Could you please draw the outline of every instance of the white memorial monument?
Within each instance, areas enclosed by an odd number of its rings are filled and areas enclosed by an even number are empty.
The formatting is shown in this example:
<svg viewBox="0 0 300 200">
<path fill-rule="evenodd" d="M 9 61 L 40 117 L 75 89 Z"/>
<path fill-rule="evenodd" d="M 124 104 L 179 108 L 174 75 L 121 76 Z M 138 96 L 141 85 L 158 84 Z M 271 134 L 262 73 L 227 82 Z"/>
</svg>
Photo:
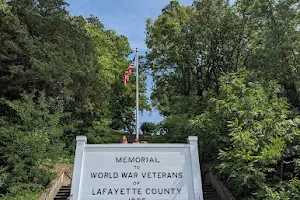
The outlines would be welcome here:
<svg viewBox="0 0 300 200">
<path fill-rule="evenodd" d="M 87 144 L 87 140 L 85 136 L 77 136 L 77 140 L 71 194 L 73 200 L 203 200 L 202 184 L 201 177 L 198 153 L 197 137 L 191 135 L 188 139 L 188 144 Z"/>
</svg>

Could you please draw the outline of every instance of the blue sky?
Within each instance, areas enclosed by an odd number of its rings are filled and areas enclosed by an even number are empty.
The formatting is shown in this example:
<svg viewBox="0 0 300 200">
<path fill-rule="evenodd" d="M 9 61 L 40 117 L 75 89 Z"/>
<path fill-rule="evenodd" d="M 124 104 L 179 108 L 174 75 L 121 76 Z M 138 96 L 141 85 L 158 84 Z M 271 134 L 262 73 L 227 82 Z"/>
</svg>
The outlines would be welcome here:
<svg viewBox="0 0 300 200">
<path fill-rule="evenodd" d="M 128 39 L 131 45 L 131 49 L 139 48 L 140 53 L 144 54 L 146 50 L 145 39 L 145 33 L 146 19 L 149 18 L 155 19 L 160 14 L 162 9 L 168 4 L 170 0 L 66 0 L 70 5 L 68 9 L 72 15 L 81 15 L 87 17 L 91 14 L 98 17 L 104 25 L 106 29 L 111 29 L 116 30 L 119 35 L 125 35 Z M 158 110 L 154 110 L 151 112 L 144 112 L 140 117 L 140 122 L 148 121 L 157 122 L 161 121 L 163 118 L 159 114 Z M 151 77 L 148 77 L 147 81 L 147 85 L 148 89 L 147 96 L 151 93 L 150 89 L 153 84 Z M 178 0 L 183 5 L 192 5 L 193 0 Z"/>
<path fill-rule="evenodd" d="M 69 9 L 70 13 L 74 15 L 82 15 L 86 17 L 90 14 L 97 16 L 107 29 L 112 29 L 116 30 L 118 34 L 124 35 L 128 38 L 132 48 L 138 47 L 141 52 L 145 52 L 146 48 L 144 41 L 145 37 L 144 30 L 145 32 L 145 22 L 147 18 L 156 18 L 161 12 L 162 8 L 168 4 L 170 0 L 65 0 L 70 4 Z M 180 0 L 180 3 L 186 5 L 191 5 L 193 0 Z"/>
<path fill-rule="evenodd" d="M 155 19 L 161 12 L 161 11 L 169 2 L 169 0 L 66 0 L 70 5 L 68 9 L 72 15 L 81 15 L 87 17 L 91 14 L 97 16 L 104 25 L 106 29 L 112 29 L 116 30 L 118 34 L 125 35 L 128 39 L 131 45 L 131 49 L 139 48 L 141 54 L 144 54 L 146 50 L 145 39 L 145 33 L 146 19 L 149 18 Z M 145 121 L 160 122 L 163 118 L 159 114 L 158 110 L 154 110 L 151 112 L 145 112 L 140 115 L 140 123 Z M 153 83 L 151 77 L 148 77 L 147 81 L 147 85 L 148 89 L 147 95 L 148 97 L 151 91 L 150 89 Z M 193 0 L 180 0 L 180 3 L 184 5 L 192 5 Z"/>
</svg>

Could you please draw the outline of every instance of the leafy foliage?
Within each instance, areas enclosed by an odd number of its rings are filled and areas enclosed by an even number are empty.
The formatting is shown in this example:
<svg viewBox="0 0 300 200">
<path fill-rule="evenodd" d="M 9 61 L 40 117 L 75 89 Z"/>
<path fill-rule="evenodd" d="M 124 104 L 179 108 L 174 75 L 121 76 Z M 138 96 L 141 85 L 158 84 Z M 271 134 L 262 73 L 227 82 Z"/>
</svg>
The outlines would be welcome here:
<svg viewBox="0 0 300 200">
<path fill-rule="evenodd" d="M 155 83 L 154 91 L 151 97 L 155 105 L 166 118 L 162 124 L 164 136 L 171 142 L 183 142 L 188 135 L 199 135 L 200 160 L 206 166 L 218 166 L 216 171 L 220 177 L 229 187 L 238 199 L 293 199 L 297 197 L 295 192 L 299 178 L 299 107 L 299 86 L 298 82 L 299 60 L 299 1 L 251 1 L 237 0 L 233 5 L 229 5 L 229 1 L 209 0 L 194 1 L 193 6 L 181 6 L 178 1 L 170 1 L 155 21 L 148 19 L 146 28 L 147 58 L 147 66 L 152 72 Z M 285 185 L 284 189 L 279 189 L 280 182 Z"/>
<path fill-rule="evenodd" d="M 55 160 L 58 156 L 64 156 L 63 153 L 64 144 L 60 139 L 64 131 L 62 124 L 61 125 L 62 112 L 58 110 L 51 110 L 55 107 L 50 104 L 51 100 L 46 98 L 44 93 L 42 93 L 37 97 L 32 94 L 23 94 L 22 99 L 13 101 L 5 101 L 14 113 L 14 118 L 2 117 L 0 120 L 1 126 L 0 130 L 1 134 L 0 161 L 5 170 L 1 172 L 1 175 L 3 182 L 1 189 L 12 188 L 18 183 L 28 183 L 32 182 L 36 184 L 46 185 L 53 176 L 49 173 L 51 165 L 47 161 L 47 159 Z"/>
<path fill-rule="evenodd" d="M 280 90 L 277 85 L 272 82 L 254 81 L 253 76 L 243 72 L 222 77 L 220 81 L 220 93 L 217 99 L 212 97 L 212 110 L 207 114 L 202 116 L 211 120 L 216 124 L 216 119 L 223 119 L 222 128 L 220 132 L 213 124 L 205 124 L 213 128 L 211 132 L 218 134 L 213 138 L 219 138 L 218 149 L 221 149 L 219 155 L 219 159 L 221 163 L 219 167 L 221 175 L 228 177 L 227 183 L 239 197 L 248 197 L 251 192 L 271 180 L 275 182 L 282 179 L 291 178 L 286 169 L 284 162 L 291 159 L 290 154 L 285 154 L 285 152 L 295 148 L 293 142 L 299 141 L 299 118 L 288 119 L 289 114 L 288 105 L 285 99 L 277 95 Z M 200 123 L 204 120 L 200 118 Z"/>
<path fill-rule="evenodd" d="M 9 193 L 5 198 L 12 199 L 35 199 L 41 188 L 45 186 L 53 176 L 51 169 L 53 164 L 74 154 L 75 144 L 75 136 L 83 133 L 88 136 L 89 142 L 102 143 L 117 142 L 124 131 L 131 133 L 134 125 L 135 89 L 135 84 L 129 83 L 126 89 L 122 83 L 122 75 L 129 63 L 126 58 L 131 52 L 130 46 L 126 37 L 118 34 L 113 30 L 106 30 L 97 17 L 93 16 L 85 19 L 81 16 L 72 16 L 66 11 L 67 3 L 63 0 L 21 0 L 4 1 L 0 0 L 0 7 L 0 96 L 1 100 L 0 105 L 0 193 L 4 194 Z M 140 109 L 149 109 L 145 95 L 145 82 L 146 78 L 143 70 L 141 70 L 140 79 L 141 100 Z M 27 197 L 21 195 L 21 191 L 27 195 Z"/>
<path fill-rule="evenodd" d="M 158 124 L 156 124 L 152 122 L 145 122 L 141 124 L 140 128 L 144 136 L 145 135 L 153 135 L 157 133 L 159 128 Z"/>
<path fill-rule="evenodd" d="M 20 183 L 22 184 L 17 184 L 11 188 L 10 189 L 10 194 L 4 197 L 3 196 L 3 200 L 27 200 L 38 199 L 40 195 L 40 194 L 43 190 L 43 188 L 41 185 L 29 183 L 28 184 Z"/>
<path fill-rule="evenodd" d="M 298 199 L 300 198 L 299 194 L 300 184 L 300 180 L 295 178 L 289 181 L 285 181 L 281 182 L 278 184 L 273 188 L 266 186 L 258 192 L 258 197 L 256 198 L 255 199 L 263 199 L 268 200 L 266 199 L 279 200 L 287 200 Z M 255 198 L 252 198 L 250 199 L 254 199 Z"/>
</svg>

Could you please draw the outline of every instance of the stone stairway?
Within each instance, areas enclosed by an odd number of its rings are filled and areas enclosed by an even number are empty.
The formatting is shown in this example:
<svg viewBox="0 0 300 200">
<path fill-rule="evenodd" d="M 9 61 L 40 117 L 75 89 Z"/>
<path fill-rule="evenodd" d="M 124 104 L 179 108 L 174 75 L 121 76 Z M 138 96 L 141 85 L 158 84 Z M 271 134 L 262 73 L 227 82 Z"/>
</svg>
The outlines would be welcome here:
<svg viewBox="0 0 300 200">
<path fill-rule="evenodd" d="M 62 186 L 58 193 L 56 195 L 54 199 L 55 200 L 67 200 L 67 199 L 70 195 L 71 186 Z"/>
<path fill-rule="evenodd" d="M 212 186 L 207 184 L 203 184 L 202 190 L 203 188 L 203 194 L 204 200 L 220 200 L 220 199 L 217 194 L 216 190 L 212 188 Z"/>
</svg>

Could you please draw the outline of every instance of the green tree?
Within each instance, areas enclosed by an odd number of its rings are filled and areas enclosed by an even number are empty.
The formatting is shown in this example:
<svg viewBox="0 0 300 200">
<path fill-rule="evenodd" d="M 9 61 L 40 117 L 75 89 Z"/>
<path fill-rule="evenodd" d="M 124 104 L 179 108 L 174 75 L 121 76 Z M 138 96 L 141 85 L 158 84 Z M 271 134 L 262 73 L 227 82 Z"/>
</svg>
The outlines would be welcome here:
<svg viewBox="0 0 300 200">
<path fill-rule="evenodd" d="M 246 198 L 254 194 L 264 186 L 269 186 L 281 180 L 286 180 L 299 175 L 295 158 L 300 155 L 298 149 L 299 139 L 299 118 L 290 118 L 291 114 L 285 97 L 279 97 L 280 89 L 279 85 L 271 81 L 263 81 L 256 78 L 256 73 L 244 71 L 238 71 L 240 72 L 227 75 L 221 77 L 219 93 L 218 97 L 211 97 L 209 101 L 210 103 L 205 113 L 198 116 L 193 120 L 196 129 L 200 130 L 199 139 L 204 147 L 202 156 L 211 156 L 214 160 L 219 159 L 220 163 L 218 167 L 221 176 L 239 199 Z M 213 153 L 207 154 L 208 149 L 214 149 Z"/>
<path fill-rule="evenodd" d="M 53 163 L 57 162 L 58 157 L 73 155 L 75 146 L 75 136 L 87 132 L 88 140 L 99 143 L 117 142 L 124 129 L 130 133 L 133 129 L 135 100 L 135 84 L 130 83 L 126 88 L 122 84 L 122 76 L 129 63 L 126 58 L 132 52 L 126 37 L 118 34 L 113 30 L 106 30 L 99 20 L 93 16 L 85 19 L 81 16 L 71 16 L 66 10 L 67 3 L 63 0 L 21 0 L 0 1 L 0 41 L 2 45 L 0 51 L 0 95 L 1 99 L 0 106 L 1 139 L 0 144 L 0 193 L 8 193 L 7 198 L 21 199 L 26 197 L 26 189 L 29 194 L 26 198 L 34 199 L 41 188 L 47 184 L 52 176 L 49 172 Z M 145 91 L 145 82 L 146 78 L 142 57 L 140 78 L 141 102 L 140 110 L 150 107 L 146 104 Z M 24 191 L 23 197 L 20 191 Z"/>
<path fill-rule="evenodd" d="M 178 1 L 172 1 L 162 11 L 161 15 L 153 22 L 149 19 L 146 27 L 147 35 L 146 41 L 148 49 L 147 60 L 147 67 L 151 70 L 154 77 L 155 85 L 154 91 L 151 97 L 155 105 L 163 115 L 167 116 L 163 123 L 165 137 L 174 142 L 184 141 L 187 135 L 199 135 L 200 158 L 202 163 L 220 165 L 219 173 L 239 199 L 252 195 L 256 198 L 268 198 L 272 191 L 282 197 L 278 185 L 282 182 L 290 192 L 289 198 L 294 198 L 299 176 L 298 158 L 299 154 L 298 120 L 299 94 L 298 90 L 299 46 L 299 2 L 294 0 L 284 1 L 236 1 L 231 7 L 227 1 L 214 1 L 202 0 L 194 2 L 194 6 L 188 7 L 180 6 Z M 290 181 L 292 177 L 296 177 L 294 181 Z"/>
<path fill-rule="evenodd" d="M 125 58 L 132 52 L 130 48 L 129 43 L 126 37 L 122 35 L 119 36 L 114 30 L 105 30 L 104 27 L 98 19 L 92 16 L 87 19 L 88 23 L 86 26 L 88 31 L 92 38 L 93 42 L 94 53 L 96 74 L 98 84 L 95 84 L 92 91 L 99 95 L 92 101 L 101 105 L 97 106 L 97 108 L 100 112 L 109 127 L 115 130 L 125 130 L 133 133 L 134 112 L 135 102 L 135 85 L 131 81 L 125 88 L 122 81 L 122 76 L 130 63 Z M 140 82 L 139 86 L 140 92 L 140 110 L 149 109 L 149 106 L 147 105 L 145 96 L 146 88 L 145 82 L 146 78 L 143 68 L 142 59 L 139 64 L 141 69 L 139 74 Z M 135 71 L 130 79 L 134 80 L 135 76 Z M 96 119 L 97 122 L 100 119 Z"/>
<path fill-rule="evenodd" d="M 242 33 L 243 31 L 242 21 L 237 17 L 234 9 L 230 7 L 227 1 L 195 1 L 193 8 L 189 7 L 180 6 L 178 1 L 171 1 L 162 11 L 162 13 L 154 23 L 149 19 L 147 22 L 147 36 L 146 41 L 148 49 L 147 59 L 148 61 L 147 66 L 151 70 L 156 84 L 152 96 L 153 101 L 163 115 L 167 116 L 177 114 L 198 114 L 203 109 L 199 104 L 204 91 L 211 88 L 218 89 L 218 79 L 222 73 L 236 71 L 239 67 L 241 62 L 240 58 L 243 52 L 244 41 Z"/>
<path fill-rule="evenodd" d="M 244 65 L 251 69 L 257 69 L 261 76 L 270 80 L 275 79 L 282 85 L 289 102 L 292 106 L 298 109 L 299 107 L 299 62 L 299 42 L 300 38 L 299 29 L 299 22 L 300 18 L 299 11 L 299 3 L 297 0 L 279 1 L 267 1 L 263 0 L 255 1 L 249 1 L 237 0 L 235 6 L 236 11 L 243 21 L 243 36 L 247 41 L 243 51 L 245 52 L 241 60 Z"/>
<path fill-rule="evenodd" d="M 143 135 L 151 135 L 156 134 L 156 133 L 158 130 L 158 125 L 152 122 L 143 122 L 140 127 L 141 131 L 142 131 Z"/>
<path fill-rule="evenodd" d="M 6 117 L 1 117 L 0 121 L 1 125 L 0 132 L 0 162 L 2 169 L 0 175 L 2 181 L 0 187 L 1 193 L 5 193 L 6 190 L 12 188 L 21 183 L 28 184 L 31 182 L 43 186 L 45 186 L 53 176 L 50 172 L 52 160 L 56 160 L 60 157 L 64 156 L 64 145 L 60 138 L 64 132 L 64 126 L 60 123 L 63 116 L 62 110 L 55 105 L 55 101 L 52 99 L 47 99 L 44 93 L 36 95 L 32 94 L 23 94 L 21 100 L 9 101 L 7 100 L 3 103 L 7 104 L 14 114 L 14 116 Z"/>
</svg>

